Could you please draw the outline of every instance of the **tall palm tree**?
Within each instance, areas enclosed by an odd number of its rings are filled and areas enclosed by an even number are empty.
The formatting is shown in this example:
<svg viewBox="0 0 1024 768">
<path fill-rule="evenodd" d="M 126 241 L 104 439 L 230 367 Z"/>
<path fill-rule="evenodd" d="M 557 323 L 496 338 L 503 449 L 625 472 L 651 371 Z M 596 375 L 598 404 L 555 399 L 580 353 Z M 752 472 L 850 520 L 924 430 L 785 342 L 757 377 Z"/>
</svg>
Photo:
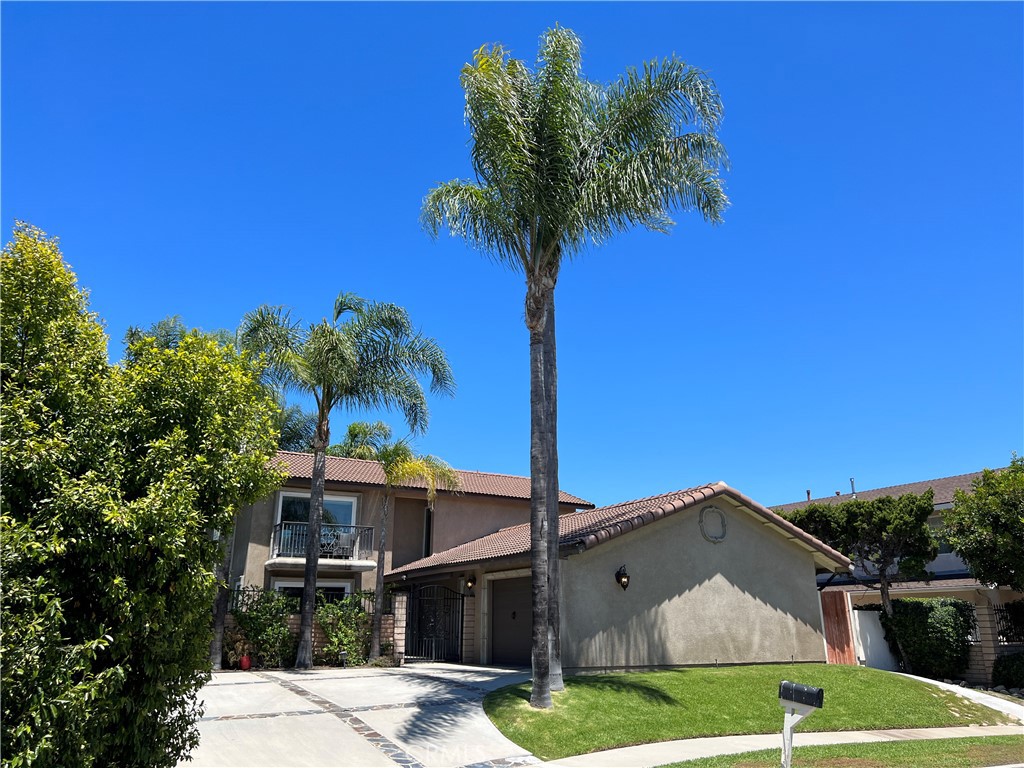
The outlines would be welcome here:
<svg viewBox="0 0 1024 768">
<path fill-rule="evenodd" d="M 434 238 L 443 227 L 501 263 L 521 272 L 526 278 L 525 321 L 529 333 L 531 377 L 531 567 L 533 582 L 533 707 L 551 707 L 550 690 L 560 688 L 557 437 L 554 292 L 562 260 L 636 225 L 664 233 L 673 225 L 670 210 L 695 210 L 712 223 L 719 222 L 728 203 L 719 174 L 728 156 L 716 136 L 723 112 L 717 89 L 709 76 L 674 57 L 648 62 L 607 85 L 589 82 L 582 76 L 580 42 L 572 31 L 557 27 L 542 34 L 536 68 L 510 57 L 500 45 L 481 46 L 460 74 L 466 97 L 465 115 L 472 137 L 472 166 L 477 180 L 453 180 L 430 190 L 423 203 L 422 222 Z"/>
<path fill-rule="evenodd" d="M 369 303 L 351 293 L 341 293 L 335 301 L 333 321 L 323 320 L 304 329 L 285 308 L 265 305 L 247 314 L 238 333 L 242 347 L 267 354 L 272 377 L 284 387 L 312 396 L 315 403 L 316 423 L 312 441 L 313 465 L 299 641 L 295 668 L 312 668 L 312 629 L 323 510 L 326 452 L 330 442 L 330 413 L 336 408 L 398 408 L 413 434 L 426 430 L 429 415 L 425 393 L 419 377 L 429 377 L 432 392 L 452 395 L 455 385 L 449 362 L 439 344 L 414 329 L 405 309 L 392 304 Z"/>
<path fill-rule="evenodd" d="M 394 487 L 408 484 L 416 480 L 424 480 L 426 487 L 428 505 L 432 505 L 436 497 L 437 488 L 456 491 L 460 486 L 459 474 L 442 460 L 430 455 L 416 455 L 406 439 L 382 445 L 375 458 L 382 467 L 385 477 L 385 491 L 382 502 L 380 530 L 374 600 L 374 609 L 371 634 L 370 661 L 380 657 L 380 641 L 383 609 L 384 577 L 383 567 L 389 514 Z"/>
</svg>

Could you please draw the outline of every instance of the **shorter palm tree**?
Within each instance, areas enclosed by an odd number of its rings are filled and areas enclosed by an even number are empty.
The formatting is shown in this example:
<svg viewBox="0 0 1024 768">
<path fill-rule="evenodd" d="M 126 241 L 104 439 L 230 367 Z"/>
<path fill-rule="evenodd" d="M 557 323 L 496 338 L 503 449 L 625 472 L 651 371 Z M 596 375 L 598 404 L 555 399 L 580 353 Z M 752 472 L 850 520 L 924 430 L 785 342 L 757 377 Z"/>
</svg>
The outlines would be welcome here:
<svg viewBox="0 0 1024 768">
<path fill-rule="evenodd" d="M 374 610 L 371 635 L 370 661 L 379 657 L 383 607 L 384 577 L 384 563 L 389 514 L 394 487 L 408 484 L 421 479 L 426 485 L 428 504 L 433 505 L 438 488 L 455 491 L 461 487 L 459 474 L 442 460 L 430 455 L 416 455 L 406 439 L 382 445 L 375 457 L 382 467 L 385 477 L 385 491 L 382 504 L 374 602 Z"/>
<path fill-rule="evenodd" d="M 429 378 L 432 392 L 451 395 L 454 391 L 454 379 L 445 354 L 436 342 L 415 330 L 405 309 L 394 304 L 370 303 L 351 293 L 341 293 L 335 301 L 333 321 L 323 320 L 304 329 L 285 308 L 264 305 L 246 315 L 239 331 L 240 347 L 267 355 L 269 378 L 281 387 L 313 397 L 316 408 L 316 421 L 311 444 L 313 460 L 299 640 L 295 668 L 312 668 L 312 629 L 322 521 L 327 449 L 330 444 L 330 413 L 336 408 L 396 408 L 402 412 L 411 431 L 418 433 L 426 430 L 429 414 L 421 378 Z"/>
<path fill-rule="evenodd" d="M 350 424 L 342 442 L 331 446 L 327 449 L 327 455 L 336 457 L 369 460 L 376 460 L 377 454 L 392 437 L 392 431 L 389 425 L 382 421 L 370 422 L 358 421 Z"/>
</svg>

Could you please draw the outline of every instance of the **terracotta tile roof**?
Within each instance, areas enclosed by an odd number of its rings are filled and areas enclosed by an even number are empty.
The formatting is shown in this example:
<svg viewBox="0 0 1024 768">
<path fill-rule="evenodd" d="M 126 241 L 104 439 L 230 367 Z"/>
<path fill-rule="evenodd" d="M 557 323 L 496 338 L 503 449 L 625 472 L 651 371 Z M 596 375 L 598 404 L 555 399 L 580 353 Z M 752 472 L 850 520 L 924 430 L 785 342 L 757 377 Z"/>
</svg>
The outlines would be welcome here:
<svg viewBox="0 0 1024 768">
<path fill-rule="evenodd" d="M 457 470 L 462 482 L 461 492 L 467 494 L 484 495 L 520 499 L 530 499 L 530 478 L 526 477 L 461 470 Z M 332 457 L 327 456 L 326 481 L 350 483 L 360 485 L 385 486 L 384 472 L 378 462 L 372 461 Z M 282 451 L 277 454 L 290 478 L 308 480 L 312 478 L 313 454 Z M 559 498 L 560 503 L 588 509 L 595 507 L 592 503 L 561 490 Z M 403 487 L 426 488 L 422 482 L 416 482 Z"/>
<path fill-rule="evenodd" d="M 955 490 L 960 489 L 967 491 L 972 490 L 972 481 L 983 474 L 979 471 L 955 476 L 861 491 L 857 490 L 856 499 L 870 500 L 886 496 L 899 496 L 907 493 L 920 494 L 931 488 L 934 493 L 934 501 L 935 505 L 952 503 Z M 835 503 L 847 501 L 854 498 L 853 494 L 847 493 L 798 502 L 787 503 L 774 508 L 784 512 L 799 509 L 811 503 Z"/>
<path fill-rule="evenodd" d="M 781 534 L 797 540 L 816 553 L 816 560 L 830 569 L 848 571 L 850 560 L 791 523 L 722 482 L 719 482 L 560 517 L 559 548 L 572 552 L 580 552 L 670 515 L 695 506 L 720 495 L 729 497 L 741 507 L 771 525 Z M 508 557 L 528 555 L 530 548 L 530 524 L 522 524 L 502 529 L 497 532 L 408 564 L 389 572 L 395 574 L 459 565 Z"/>
</svg>

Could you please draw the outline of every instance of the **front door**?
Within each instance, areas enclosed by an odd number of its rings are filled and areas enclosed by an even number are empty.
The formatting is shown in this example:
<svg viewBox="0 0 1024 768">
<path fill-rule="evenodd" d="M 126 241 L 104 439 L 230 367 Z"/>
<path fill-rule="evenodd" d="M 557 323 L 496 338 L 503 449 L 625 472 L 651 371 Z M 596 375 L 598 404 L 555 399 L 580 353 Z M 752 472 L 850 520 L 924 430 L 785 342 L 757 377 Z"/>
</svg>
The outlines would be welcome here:
<svg viewBox="0 0 1024 768">
<path fill-rule="evenodd" d="M 530 577 L 510 579 L 497 579 L 490 582 L 491 600 L 491 663 L 495 665 L 514 666 L 530 666 L 532 645 L 532 597 Z"/>
</svg>

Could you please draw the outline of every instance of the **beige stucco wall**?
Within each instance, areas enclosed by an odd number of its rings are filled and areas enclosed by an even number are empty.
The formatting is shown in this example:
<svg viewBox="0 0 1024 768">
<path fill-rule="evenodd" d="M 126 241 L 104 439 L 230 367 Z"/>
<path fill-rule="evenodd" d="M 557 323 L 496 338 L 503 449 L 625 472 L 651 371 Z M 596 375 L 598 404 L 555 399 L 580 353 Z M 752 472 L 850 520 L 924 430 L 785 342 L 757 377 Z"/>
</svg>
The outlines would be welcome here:
<svg viewBox="0 0 1024 768">
<path fill-rule="evenodd" d="M 529 521 L 529 501 L 440 493 L 434 503 L 431 552 L 437 552 L 496 531 L 501 528 Z M 236 521 L 231 577 L 234 584 L 242 576 L 246 585 L 270 586 L 271 580 L 266 568 L 277 509 L 278 491 L 271 496 L 240 512 Z M 422 548 L 423 526 L 423 510 L 426 503 L 425 491 L 403 491 L 396 492 L 391 509 L 384 561 L 385 571 L 411 561 Z M 328 483 L 324 493 L 355 496 L 357 500 L 356 525 L 374 527 L 373 555 L 368 559 L 375 560 L 379 539 L 383 489 L 372 487 L 357 487 Z M 354 578 L 356 589 L 372 589 L 375 584 L 375 570 L 344 574 L 332 569 L 329 578 Z M 288 485 L 283 491 L 308 491 L 308 486 Z M 295 567 L 294 574 L 301 574 L 301 568 Z"/>
<path fill-rule="evenodd" d="M 231 583 L 235 585 L 240 577 L 243 586 L 266 586 L 264 565 L 269 556 L 273 524 L 274 511 L 276 507 L 276 493 L 241 511 L 237 516 L 233 542 Z"/>
<path fill-rule="evenodd" d="M 726 516 L 727 536 L 718 544 L 707 541 L 700 531 L 697 509 L 673 515 L 562 562 L 563 667 L 568 668 L 623 668 L 653 666 L 826 660 L 812 554 L 768 528 L 723 498 L 713 500 Z M 630 576 L 629 588 L 623 592 L 613 576 L 623 563 Z"/>
<path fill-rule="evenodd" d="M 432 552 L 439 552 L 497 531 L 505 527 L 530 522 L 530 508 L 528 499 L 517 500 L 465 495 L 445 495 L 438 497 L 434 507 L 434 519 L 432 543 Z M 572 512 L 574 508 L 562 507 L 561 514 Z"/>
<path fill-rule="evenodd" d="M 400 498 L 396 499 L 393 522 L 390 527 L 393 534 L 391 567 L 399 567 L 422 557 L 423 553 L 425 513 L 426 505 L 425 500 L 419 499 Z"/>
</svg>

